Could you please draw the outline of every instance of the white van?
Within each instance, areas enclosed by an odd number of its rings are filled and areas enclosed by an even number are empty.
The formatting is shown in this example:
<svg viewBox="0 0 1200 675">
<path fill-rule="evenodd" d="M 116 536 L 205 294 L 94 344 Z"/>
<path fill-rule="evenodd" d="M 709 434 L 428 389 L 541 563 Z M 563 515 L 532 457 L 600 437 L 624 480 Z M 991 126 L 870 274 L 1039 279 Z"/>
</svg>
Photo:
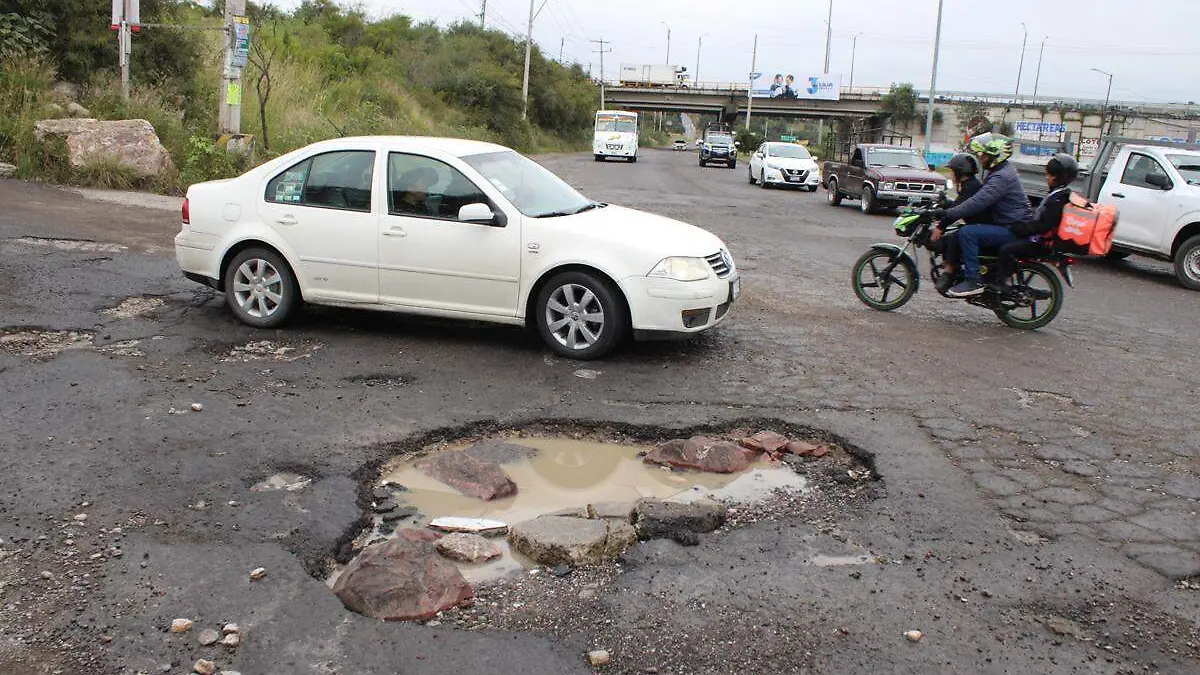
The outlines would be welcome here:
<svg viewBox="0 0 1200 675">
<path fill-rule="evenodd" d="M 596 112 L 594 133 L 593 150 L 595 161 L 602 161 L 609 157 L 625 158 L 629 162 L 637 162 L 639 144 L 638 133 L 638 113 L 623 111 L 601 111 Z"/>
</svg>

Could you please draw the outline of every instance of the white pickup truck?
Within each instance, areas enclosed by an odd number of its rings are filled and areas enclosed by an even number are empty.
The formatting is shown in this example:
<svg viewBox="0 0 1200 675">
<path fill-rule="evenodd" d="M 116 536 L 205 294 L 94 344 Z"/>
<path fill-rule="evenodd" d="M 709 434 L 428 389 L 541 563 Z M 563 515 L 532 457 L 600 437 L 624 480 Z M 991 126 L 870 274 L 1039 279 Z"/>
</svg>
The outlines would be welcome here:
<svg viewBox="0 0 1200 675">
<path fill-rule="evenodd" d="M 1105 138 L 1094 166 L 1102 168 L 1080 179 L 1074 188 L 1094 202 L 1115 205 L 1120 214 L 1110 257 L 1119 259 L 1137 254 L 1173 263 L 1178 281 L 1189 289 L 1200 290 L 1200 146 L 1130 139 Z M 1044 177 L 1039 192 L 1030 178 L 1026 180 L 1027 191 L 1035 201 L 1045 194 Z"/>
</svg>

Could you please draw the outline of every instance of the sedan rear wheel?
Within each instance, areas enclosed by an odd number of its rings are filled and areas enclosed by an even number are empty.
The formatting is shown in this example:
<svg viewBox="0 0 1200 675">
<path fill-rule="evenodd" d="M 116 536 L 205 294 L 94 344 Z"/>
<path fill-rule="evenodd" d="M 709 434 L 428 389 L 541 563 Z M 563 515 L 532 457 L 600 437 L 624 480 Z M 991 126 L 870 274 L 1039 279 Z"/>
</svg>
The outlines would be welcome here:
<svg viewBox="0 0 1200 675">
<path fill-rule="evenodd" d="M 275 327 L 285 322 L 300 300 L 300 290 L 293 273 L 286 261 L 273 251 L 261 248 L 252 248 L 241 252 L 231 260 L 225 271 L 225 289 L 227 303 L 239 320 L 254 327 L 265 328 Z"/>
<path fill-rule="evenodd" d="M 611 352 L 627 332 L 627 321 L 624 306 L 618 294 L 605 282 L 588 272 L 565 272 L 554 277 L 543 287 L 537 298 L 536 311 L 537 328 L 544 342 L 553 350 L 562 356 L 583 360 L 599 358 Z"/>
</svg>

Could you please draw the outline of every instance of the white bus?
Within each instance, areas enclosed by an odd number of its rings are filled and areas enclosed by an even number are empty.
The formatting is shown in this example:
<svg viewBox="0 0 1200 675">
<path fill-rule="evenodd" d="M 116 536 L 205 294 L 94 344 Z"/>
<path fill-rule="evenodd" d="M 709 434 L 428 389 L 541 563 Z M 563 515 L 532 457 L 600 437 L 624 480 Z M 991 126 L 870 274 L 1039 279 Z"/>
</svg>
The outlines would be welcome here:
<svg viewBox="0 0 1200 675">
<path fill-rule="evenodd" d="M 608 157 L 621 157 L 630 162 L 636 162 L 638 155 L 638 113 L 622 111 L 602 111 L 596 113 L 594 130 L 593 153 L 596 161 L 603 161 Z"/>
</svg>

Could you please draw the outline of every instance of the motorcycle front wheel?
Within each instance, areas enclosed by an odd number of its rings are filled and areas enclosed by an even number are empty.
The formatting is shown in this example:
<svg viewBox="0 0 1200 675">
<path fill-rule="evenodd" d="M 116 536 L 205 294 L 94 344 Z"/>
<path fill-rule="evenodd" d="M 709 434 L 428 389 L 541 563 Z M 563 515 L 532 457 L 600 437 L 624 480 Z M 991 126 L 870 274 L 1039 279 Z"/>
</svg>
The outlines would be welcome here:
<svg viewBox="0 0 1200 675">
<path fill-rule="evenodd" d="M 918 271 L 914 262 L 909 257 L 893 251 L 874 249 L 863 254 L 854 265 L 852 283 L 857 297 L 865 304 L 873 309 L 881 311 L 890 311 L 900 308 L 912 298 L 918 288 Z"/>
<path fill-rule="evenodd" d="M 1064 299 L 1064 291 L 1062 283 L 1054 269 L 1042 263 L 1019 263 L 1013 275 L 1008 281 L 1014 290 L 1001 298 L 999 307 L 994 310 L 998 318 L 1010 327 L 1027 330 L 1038 329 L 1048 324 L 1056 317 L 1062 306 Z"/>
</svg>

